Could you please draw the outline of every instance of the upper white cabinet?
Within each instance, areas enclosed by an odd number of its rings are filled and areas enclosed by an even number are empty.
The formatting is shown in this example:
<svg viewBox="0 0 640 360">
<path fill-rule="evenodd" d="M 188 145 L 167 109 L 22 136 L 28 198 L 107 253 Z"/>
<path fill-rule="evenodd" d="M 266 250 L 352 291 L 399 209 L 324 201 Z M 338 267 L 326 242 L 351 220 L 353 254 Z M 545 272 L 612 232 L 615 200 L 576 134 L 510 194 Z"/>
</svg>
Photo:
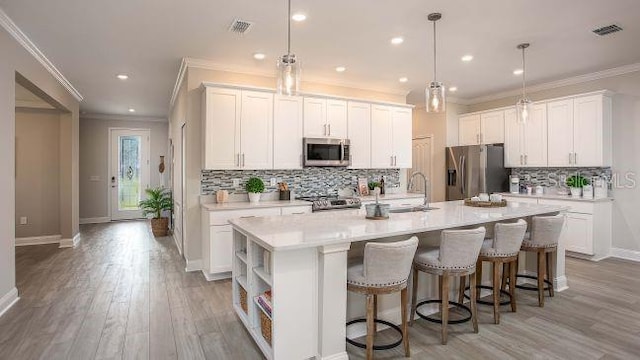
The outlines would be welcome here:
<svg viewBox="0 0 640 360">
<path fill-rule="evenodd" d="M 517 120 L 516 111 L 514 107 L 513 109 L 505 110 L 505 129 L 504 152 L 504 161 L 505 167 L 519 167 L 523 165 L 523 126 Z"/>
<path fill-rule="evenodd" d="M 546 104 L 537 104 L 533 106 L 530 116 L 528 120 L 524 125 L 518 122 L 515 109 L 504 110 L 505 128 L 505 167 L 547 167 L 547 129 Z"/>
<path fill-rule="evenodd" d="M 275 95 L 274 100 L 273 141 L 273 169 L 302 169 L 302 159 L 303 117 L 303 97 Z"/>
<path fill-rule="evenodd" d="M 477 114 L 464 115 L 459 118 L 459 142 L 460 146 L 467 145 L 503 143 L 505 136 L 505 128 L 504 111 L 495 111 Z"/>
<path fill-rule="evenodd" d="M 555 167 L 563 167 L 572 166 L 573 160 L 574 135 L 573 128 L 573 119 L 574 101 L 572 99 L 549 102 L 547 105 L 548 129 L 548 166 Z"/>
<path fill-rule="evenodd" d="M 204 93 L 203 102 L 203 144 L 202 165 L 204 169 L 271 169 L 273 165 L 272 155 L 273 151 L 272 145 L 273 137 L 272 127 L 273 121 L 273 94 L 265 92 L 207 87 Z"/>
<path fill-rule="evenodd" d="M 411 109 L 379 105 L 373 105 L 371 119 L 371 168 L 411 168 L 412 164 L 412 151 L 411 147 L 412 133 L 412 113 Z"/>
<path fill-rule="evenodd" d="M 371 168 L 371 104 L 367 103 L 348 101 L 348 131 L 350 143 L 351 155 L 351 163 L 350 168 L 357 169 L 362 169 Z"/>
<path fill-rule="evenodd" d="M 304 97 L 304 137 L 324 137 L 347 138 L 347 102 L 342 100 L 326 99 L 320 98 Z"/>
</svg>

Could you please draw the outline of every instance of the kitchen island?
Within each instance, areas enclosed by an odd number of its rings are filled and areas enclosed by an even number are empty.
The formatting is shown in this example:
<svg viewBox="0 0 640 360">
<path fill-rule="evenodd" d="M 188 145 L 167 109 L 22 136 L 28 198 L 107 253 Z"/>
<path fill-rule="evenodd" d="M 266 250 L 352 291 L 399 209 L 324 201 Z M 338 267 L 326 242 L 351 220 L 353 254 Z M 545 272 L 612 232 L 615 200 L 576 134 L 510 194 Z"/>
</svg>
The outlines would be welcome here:
<svg viewBox="0 0 640 360">
<path fill-rule="evenodd" d="M 344 214 L 339 211 L 313 214 L 234 219 L 230 221 L 233 228 L 233 306 L 239 317 L 268 359 L 348 359 L 346 351 L 347 291 L 346 287 L 348 252 L 352 246 L 369 240 L 390 241 L 414 235 L 427 239 L 437 237 L 441 230 L 474 226 L 564 211 L 565 207 L 554 205 L 544 205 L 513 202 L 502 208 L 477 208 L 465 206 L 461 200 L 430 204 L 438 209 L 427 212 L 393 213 L 388 220 L 377 221 L 365 220 L 364 212 Z M 560 243 L 555 264 L 556 279 L 564 279 L 564 246 Z M 270 308 L 266 309 L 256 298 L 268 291 L 272 295 Z M 400 312 L 398 307 L 384 313 L 390 315 Z"/>
</svg>

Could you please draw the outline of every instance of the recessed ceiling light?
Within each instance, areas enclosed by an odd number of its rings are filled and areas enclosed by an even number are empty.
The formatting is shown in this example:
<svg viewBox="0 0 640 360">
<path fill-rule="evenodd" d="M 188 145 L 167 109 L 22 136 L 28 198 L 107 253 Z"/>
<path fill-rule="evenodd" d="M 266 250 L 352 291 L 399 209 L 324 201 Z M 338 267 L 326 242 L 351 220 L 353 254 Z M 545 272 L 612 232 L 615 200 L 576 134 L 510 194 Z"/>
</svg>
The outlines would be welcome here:
<svg viewBox="0 0 640 360">
<path fill-rule="evenodd" d="M 264 53 L 254 53 L 253 55 L 254 59 L 259 60 L 264 60 L 266 56 Z"/>
<path fill-rule="evenodd" d="M 459 89 L 455 86 L 451 86 L 453 87 L 449 87 L 449 91 L 451 92 L 455 92 Z"/>
<path fill-rule="evenodd" d="M 134 113 L 136 110 L 134 108 L 130 108 L 127 110 L 131 113 Z"/>
<path fill-rule="evenodd" d="M 291 19 L 297 22 L 300 22 L 306 20 L 306 15 L 302 13 L 295 13 L 297 14 L 293 14 L 291 18 L 293 18 Z"/>
<path fill-rule="evenodd" d="M 399 77 L 399 82 L 404 83 L 405 83 L 409 80 L 408 79 L 407 77 L 401 77 L 400 79 Z"/>
<path fill-rule="evenodd" d="M 404 42 L 404 38 L 399 36 L 400 37 L 395 37 L 391 39 L 391 43 L 395 45 L 398 45 L 403 43 Z"/>
<path fill-rule="evenodd" d="M 338 72 L 342 72 L 346 71 L 346 67 L 342 66 L 339 66 L 334 69 Z"/>
<path fill-rule="evenodd" d="M 523 71 L 522 69 L 517 69 L 513 71 L 513 74 L 516 75 L 520 75 L 524 72 Z"/>
<path fill-rule="evenodd" d="M 466 55 L 462 56 L 461 60 L 465 62 L 469 62 L 473 60 L 473 56 L 471 55 Z"/>
<path fill-rule="evenodd" d="M 118 74 L 117 77 L 118 79 L 122 80 L 126 80 L 130 77 L 126 74 Z"/>
</svg>

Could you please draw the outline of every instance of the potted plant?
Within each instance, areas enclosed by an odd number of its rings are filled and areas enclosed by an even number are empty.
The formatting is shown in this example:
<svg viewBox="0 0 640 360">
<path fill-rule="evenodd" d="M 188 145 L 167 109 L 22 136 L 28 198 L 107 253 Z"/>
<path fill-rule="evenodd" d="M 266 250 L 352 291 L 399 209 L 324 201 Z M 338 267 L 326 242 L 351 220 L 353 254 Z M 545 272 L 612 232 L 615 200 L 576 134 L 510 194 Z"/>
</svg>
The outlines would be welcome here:
<svg viewBox="0 0 640 360">
<path fill-rule="evenodd" d="M 245 190 L 246 190 L 249 196 L 249 200 L 251 203 L 255 203 L 259 202 L 261 193 L 264 192 L 265 188 L 264 182 L 260 178 L 256 177 L 251 177 L 247 182 L 245 186 Z"/>
<path fill-rule="evenodd" d="M 150 188 L 146 189 L 147 199 L 140 201 L 139 206 L 143 212 L 144 217 L 150 214 L 153 215 L 151 222 L 152 232 L 155 237 L 166 236 L 168 232 L 168 217 L 162 217 L 162 212 L 165 211 L 172 210 L 173 205 L 170 191 L 162 187 L 158 187 L 156 188 Z"/>
<path fill-rule="evenodd" d="M 580 175 L 574 175 L 569 177 L 568 177 L 566 181 L 567 186 L 570 188 L 572 198 L 573 197 L 580 197 L 582 194 L 582 189 L 584 186 L 589 184 L 589 180 L 584 177 Z"/>
</svg>

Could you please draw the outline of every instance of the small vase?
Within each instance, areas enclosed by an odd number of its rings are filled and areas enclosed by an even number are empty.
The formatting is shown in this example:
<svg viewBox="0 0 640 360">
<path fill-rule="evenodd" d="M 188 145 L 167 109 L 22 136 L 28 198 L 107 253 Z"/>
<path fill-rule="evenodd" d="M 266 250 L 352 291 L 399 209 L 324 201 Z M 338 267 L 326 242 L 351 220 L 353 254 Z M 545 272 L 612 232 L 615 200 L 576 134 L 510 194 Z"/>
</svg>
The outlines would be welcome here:
<svg viewBox="0 0 640 360">
<path fill-rule="evenodd" d="M 582 195 L 582 188 L 578 187 L 572 187 L 570 188 L 571 196 L 574 197 L 581 197 Z"/>
<path fill-rule="evenodd" d="M 259 202 L 260 200 L 261 193 L 248 193 L 249 198 L 249 202 L 254 204 Z"/>
</svg>

